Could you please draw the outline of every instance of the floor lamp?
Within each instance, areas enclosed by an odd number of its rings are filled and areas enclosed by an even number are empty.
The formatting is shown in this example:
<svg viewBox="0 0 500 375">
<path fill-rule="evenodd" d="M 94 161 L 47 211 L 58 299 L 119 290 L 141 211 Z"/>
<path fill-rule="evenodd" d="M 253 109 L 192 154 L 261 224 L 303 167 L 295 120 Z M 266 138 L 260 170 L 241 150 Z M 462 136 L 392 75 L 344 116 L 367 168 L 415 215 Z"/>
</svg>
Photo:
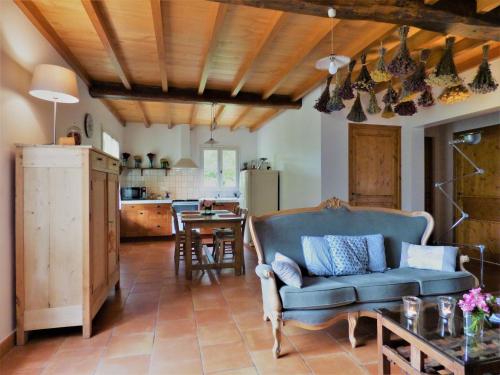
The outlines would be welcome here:
<svg viewBox="0 0 500 375">
<path fill-rule="evenodd" d="M 43 64 L 36 66 L 33 75 L 29 94 L 37 98 L 53 102 L 53 144 L 56 144 L 56 129 L 57 103 L 79 103 L 78 87 L 76 75 L 73 71 L 66 68 L 55 65 Z"/>
<path fill-rule="evenodd" d="M 441 182 L 435 183 L 435 186 L 453 206 L 455 208 L 459 211 L 460 217 L 451 226 L 441 238 L 447 233 L 453 230 L 464 221 L 468 219 L 469 215 L 459 205 L 450 194 L 445 191 L 443 187 L 444 186 L 453 182 L 477 175 L 481 175 L 484 174 L 484 170 L 478 167 L 458 146 L 459 144 L 476 145 L 480 143 L 481 139 L 481 132 L 472 132 L 470 133 L 464 134 L 453 140 L 448 143 L 452 148 L 472 166 L 473 170 L 471 173 L 466 174 Z M 468 244 L 448 243 L 451 245 L 459 245 L 466 246 L 478 249 L 480 253 L 480 286 L 484 288 L 484 252 L 486 248 L 484 244 Z"/>
</svg>

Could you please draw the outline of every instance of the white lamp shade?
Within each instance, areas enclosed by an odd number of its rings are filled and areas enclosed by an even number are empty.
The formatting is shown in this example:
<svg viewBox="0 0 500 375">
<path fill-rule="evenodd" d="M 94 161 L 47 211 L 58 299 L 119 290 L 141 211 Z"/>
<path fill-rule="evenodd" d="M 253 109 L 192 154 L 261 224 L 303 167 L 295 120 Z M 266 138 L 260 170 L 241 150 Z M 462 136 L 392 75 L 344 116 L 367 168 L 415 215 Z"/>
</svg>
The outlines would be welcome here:
<svg viewBox="0 0 500 375">
<path fill-rule="evenodd" d="M 317 61 L 315 65 L 316 69 L 321 70 L 327 70 L 331 73 L 330 74 L 334 74 L 335 72 L 342 67 L 346 65 L 350 62 L 350 58 L 346 56 L 338 55 L 331 55 L 326 57 L 325 57 Z M 334 73 L 331 72 L 335 69 Z"/>
<path fill-rule="evenodd" d="M 37 66 L 36 66 L 33 74 L 31 86 L 29 93 L 33 96 L 44 100 L 61 103 L 75 103 L 79 102 L 78 88 L 76 75 L 73 71 L 56 65 L 42 64 Z"/>
<path fill-rule="evenodd" d="M 191 158 L 181 158 L 174 164 L 172 168 L 177 169 L 193 169 L 198 168 L 198 167 Z"/>
</svg>

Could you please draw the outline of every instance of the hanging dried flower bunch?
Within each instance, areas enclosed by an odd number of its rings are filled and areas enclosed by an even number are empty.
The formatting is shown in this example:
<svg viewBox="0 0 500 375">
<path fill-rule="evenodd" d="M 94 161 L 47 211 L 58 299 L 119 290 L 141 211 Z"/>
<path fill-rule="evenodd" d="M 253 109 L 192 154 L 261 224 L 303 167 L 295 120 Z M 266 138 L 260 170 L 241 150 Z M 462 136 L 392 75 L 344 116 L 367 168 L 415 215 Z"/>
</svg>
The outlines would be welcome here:
<svg viewBox="0 0 500 375">
<path fill-rule="evenodd" d="M 418 96 L 418 92 L 412 92 L 403 87 L 403 88 L 399 90 L 399 102 L 411 101 L 415 99 Z"/>
<path fill-rule="evenodd" d="M 428 85 L 427 85 L 425 89 L 422 93 L 418 99 L 418 105 L 424 107 L 429 107 L 434 106 L 435 102 L 432 92 L 432 87 Z"/>
<path fill-rule="evenodd" d="M 498 85 L 494 79 L 491 72 L 488 60 L 489 45 L 484 45 L 482 49 L 483 49 L 483 58 L 476 75 L 471 83 L 468 84 L 469 88 L 475 93 L 484 94 L 495 91 L 498 87 Z"/>
<path fill-rule="evenodd" d="M 394 107 L 394 110 L 398 115 L 403 116 L 410 116 L 414 115 L 417 111 L 416 104 L 412 101 L 405 101 L 398 104 Z"/>
<path fill-rule="evenodd" d="M 384 118 L 391 118 L 395 116 L 395 114 L 392 108 L 392 105 L 390 104 L 386 104 L 383 111 L 381 115 Z"/>
<path fill-rule="evenodd" d="M 456 86 L 445 88 L 438 98 L 439 101 L 444 104 L 451 104 L 463 101 L 470 97 L 471 93 L 464 85 L 461 84 Z"/>
<path fill-rule="evenodd" d="M 407 46 L 407 38 L 409 27 L 404 25 L 399 28 L 400 44 L 399 49 L 396 55 L 393 59 L 388 65 L 387 69 L 392 75 L 397 77 L 404 76 L 410 74 L 414 72 L 416 68 L 416 62 L 412 59 Z"/>
<path fill-rule="evenodd" d="M 345 106 L 339 93 L 340 89 L 339 84 L 340 79 L 339 78 L 340 74 L 341 73 L 337 72 L 336 77 L 336 84 L 329 101 L 328 100 L 327 108 L 328 112 L 339 111 L 346 107 Z"/>
<path fill-rule="evenodd" d="M 430 85 L 441 87 L 451 87 L 459 85 L 463 82 L 458 75 L 454 62 L 453 57 L 453 47 L 455 39 L 454 37 L 446 37 L 445 49 L 443 54 L 439 62 L 436 66 L 432 74 L 430 74 L 426 81 Z"/>
<path fill-rule="evenodd" d="M 370 98 L 369 105 L 367 109 L 367 112 L 370 114 L 377 114 L 382 111 L 378 104 L 376 96 L 374 90 L 371 90 L 370 93 Z"/>
<path fill-rule="evenodd" d="M 356 63 L 356 60 L 351 60 L 348 67 L 348 72 L 346 77 L 339 91 L 340 97 L 345 100 L 349 100 L 354 98 L 354 93 L 352 88 L 351 79 L 352 72 L 354 67 Z"/>
<path fill-rule="evenodd" d="M 356 80 L 352 85 L 353 89 L 360 91 L 364 91 L 369 92 L 375 87 L 375 83 L 372 79 L 368 70 L 366 66 L 366 52 L 364 51 L 361 55 L 361 60 L 362 66 L 359 74 Z"/>
<path fill-rule="evenodd" d="M 351 110 L 347 116 L 347 119 L 354 122 L 363 122 L 367 120 L 367 118 L 363 110 L 362 105 L 360 99 L 360 95 L 358 91 L 356 99 L 351 109 Z"/>
<path fill-rule="evenodd" d="M 397 92 L 393 89 L 391 80 L 389 82 L 386 93 L 385 94 L 383 97 L 382 101 L 386 104 L 396 104 L 398 103 L 398 99 L 399 97 Z"/>
<path fill-rule="evenodd" d="M 326 113 L 330 113 L 327 108 L 327 105 L 330 98 L 330 85 L 332 78 L 331 74 L 327 79 L 326 85 L 323 91 L 320 96 L 317 100 L 314 106 L 314 108 L 320 112 Z"/>
<path fill-rule="evenodd" d="M 379 58 L 377 61 L 375 69 L 370 73 L 371 76 L 374 82 L 378 83 L 382 82 L 386 82 L 390 80 L 392 78 L 392 74 L 387 71 L 387 68 L 384 60 L 385 56 L 386 50 L 384 47 L 380 47 L 379 52 Z"/>
<path fill-rule="evenodd" d="M 420 55 L 420 59 L 419 63 L 415 72 L 406 79 L 403 83 L 403 91 L 410 93 L 415 93 L 424 91 L 427 85 L 425 81 L 426 77 L 426 70 L 425 68 L 426 62 L 430 54 L 430 49 L 423 49 Z"/>
</svg>

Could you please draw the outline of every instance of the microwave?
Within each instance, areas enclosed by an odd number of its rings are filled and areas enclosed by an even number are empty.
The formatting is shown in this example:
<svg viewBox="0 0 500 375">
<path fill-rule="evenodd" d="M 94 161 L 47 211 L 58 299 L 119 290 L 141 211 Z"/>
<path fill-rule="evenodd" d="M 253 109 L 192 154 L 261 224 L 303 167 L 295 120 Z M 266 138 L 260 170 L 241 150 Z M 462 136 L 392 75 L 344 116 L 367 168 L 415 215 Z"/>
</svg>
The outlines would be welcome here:
<svg viewBox="0 0 500 375">
<path fill-rule="evenodd" d="M 134 200 L 147 199 L 147 191 L 146 187 L 124 187 L 120 189 L 121 196 L 121 200 Z"/>
</svg>

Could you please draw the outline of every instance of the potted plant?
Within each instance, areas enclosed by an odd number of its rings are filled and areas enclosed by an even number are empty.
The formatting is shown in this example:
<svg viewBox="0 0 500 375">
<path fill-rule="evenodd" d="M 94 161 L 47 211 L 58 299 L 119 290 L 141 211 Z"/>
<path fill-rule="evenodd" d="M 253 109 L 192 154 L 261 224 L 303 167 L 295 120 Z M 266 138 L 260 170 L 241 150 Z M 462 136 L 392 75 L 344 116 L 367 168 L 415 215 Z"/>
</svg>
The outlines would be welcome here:
<svg viewBox="0 0 500 375">
<path fill-rule="evenodd" d="M 135 168 L 141 168 L 142 164 L 142 156 L 140 155 L 134 155 Z"/>
<path fill-rule="evenodd" d="M 166 169 L 170 166 L 169 165 L 168 159 L 164 158 L 161 158 L 160 161 L 161 168 Z"/>
<path fill-rule="evenodd" d="M 125 152 L 123 153 L 122 154 L 122 164 L 125 168 L 128 164 L 128 160 L 130 156 L 130 153 Z"/>
<path fill-rule="evenodd" d="M 474 336 L 478 334 L 482 335 L 485 320 L 491 316 L 492 311 L 496 304 L 496 297 L 495 297 L 488 293 L 482 293 L 481 288 L 470 289 L 470 291 L 462 296 L 464 297 L 458 303 L 463 312 L 464 320 L 464 333 L 468 336 Z"/>
<path fill-rule="evenodd" d="M 212 200 L 204 200 L 201 202 L 201 206 L 204 211 L 202 214 L 207 215 L 212 215 L 213 213 L 211 212 L 214 204 L 215 202 Z"/>
<path fill-rule="evenodd" d="M 154 168 L 154 160 L 156 156 L 156 154 L 152 153 L 148 153 L 147 156 L 149 160 L 150 164 L 150 168 Z"/>
</svg>

